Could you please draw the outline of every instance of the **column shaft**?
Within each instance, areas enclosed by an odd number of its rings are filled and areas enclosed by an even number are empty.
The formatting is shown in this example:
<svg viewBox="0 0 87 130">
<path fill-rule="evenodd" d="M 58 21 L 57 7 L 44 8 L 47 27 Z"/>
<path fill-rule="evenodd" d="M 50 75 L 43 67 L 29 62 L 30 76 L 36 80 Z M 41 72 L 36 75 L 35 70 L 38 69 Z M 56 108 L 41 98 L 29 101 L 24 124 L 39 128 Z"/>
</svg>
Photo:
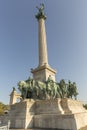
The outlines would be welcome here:
<svg viewBox="0 0 87 130">
<path fill-rule="evenodd" d="M 40 24 L 38 26 L 39 30 L 38 28 L 39 33 L 38 31 L 39 35 L 38 33 L 39 41 L 39 47 L 38 45 L 39 49 L 39 66 L 43 66 L 44 64 L 48 64 L 48 59 L 47 52 L 47 48 L 46 35 L 45 26 L 45 22 L 43 18 L 41 18 L 38 20 L 38 24 Z"/>
</svg>

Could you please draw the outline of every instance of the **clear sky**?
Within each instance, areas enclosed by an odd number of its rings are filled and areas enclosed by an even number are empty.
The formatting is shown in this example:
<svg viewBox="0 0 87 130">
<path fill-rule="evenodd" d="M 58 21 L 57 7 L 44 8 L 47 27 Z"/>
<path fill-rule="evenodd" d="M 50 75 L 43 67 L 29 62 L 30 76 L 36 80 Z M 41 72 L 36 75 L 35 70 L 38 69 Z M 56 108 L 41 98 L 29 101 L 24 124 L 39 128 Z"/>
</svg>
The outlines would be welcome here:
<svg viewBox="0 0 87 130">
<path fill-rule="evenodd" d="M 45 13 L 47 14 L 46 27 L 47 39 L 48 55 L 49 63 L 51 67 L 57 70 L 56 80 L 58 83 L 61 79 L 65 79 L 65 81 L 71 80 L 72 82 L 76 82 L 78 88 L 79 94 L 78 99 L 82 101 L 87 101 L 87 0 L 0 0 L 0 101 L 7 104 L 9 103 L 9 96 L 14 86 L 18 89 L 17 83 L 21 80 L 25 80 L 31 75 L 30 70 L 32 68 L 36 68 L 38 65 L 38 24 L 35 15 L 37 12 L 36 6 L 39 6 L 40 2 L 45 4 Z"/>
</svg>

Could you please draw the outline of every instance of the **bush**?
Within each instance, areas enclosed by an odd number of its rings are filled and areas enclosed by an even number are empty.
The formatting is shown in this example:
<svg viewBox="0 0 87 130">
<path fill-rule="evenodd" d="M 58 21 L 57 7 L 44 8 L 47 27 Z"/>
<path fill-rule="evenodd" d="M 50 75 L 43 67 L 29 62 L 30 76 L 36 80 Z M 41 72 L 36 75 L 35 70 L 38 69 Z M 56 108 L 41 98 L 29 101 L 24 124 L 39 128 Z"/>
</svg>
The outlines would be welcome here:
<svg viewBox="0 0 87 130">
<path fill-rule="evenodd" d="M 4 111 L 8 111 L 9 109 L 9 105 L 6 105 L 1 102 L 0 103 L 0 115 L 2 115 L 6 112 Z"/>
<path fill-rule="evenodd" d="M 87 104 L 84 104 L 83 106 L 86 110 L 87 108 Z"/>
</svg>

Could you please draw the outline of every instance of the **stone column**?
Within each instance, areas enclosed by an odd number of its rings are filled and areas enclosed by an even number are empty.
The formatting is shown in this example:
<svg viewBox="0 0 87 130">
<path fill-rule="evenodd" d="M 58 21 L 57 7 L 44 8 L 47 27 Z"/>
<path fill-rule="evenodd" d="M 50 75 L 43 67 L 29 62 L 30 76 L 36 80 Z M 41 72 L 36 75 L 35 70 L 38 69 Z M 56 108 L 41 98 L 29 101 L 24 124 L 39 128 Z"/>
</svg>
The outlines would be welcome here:
<svg viewBox="0 0 87 130">
<path fill-rule="evenodd" d="M 44 12 L 44 4 L 40 4 L 40 8 L 37 7 L 39 12 L 37 13 L 36 17 L 38 21 L 38 42 L 39 46 L 38 44 L 39 56 L 39 66 L 36 68 L 31 70 L 31 71 L 33 74 L 33 78 L 37 81 L 39 81 L 44 82 L 48 80 L 49 76 L 51 76 L 52 80 L 56 81 L 55 80 L 55 77 L 56 71 L 49 66 L 48 61 L 47 48 L 46 35 L 45 24 L 46 16 Z"/>
<path fill-rule="evenodd" d="M 39 18 L 38 21 L 38 35 L 39 41 L 38 39 L 39 43 L 39 47 L 38 45 L 39 49 L 39 66 L 43 66 L 44 64 L 48 64 L 48 59 L 47 52 L 47 48 L 46 35 L 45 26 L 45 22 L 44 18 Z"/>
<path fill-rule="evenodd" d="M 13 87 L 13 90 L 10 95 L 10 105 L 14 104 L 18 101 L 15 100 L 17 100 L 16 95 L 17 93 L 15 89 Z"/>
<path fill-rule="evenodd" d="M 39 44 L 38 46 L 39 50 L 38 48 L 39 52 L 39 67 L 44 65 L 47 64 L 48 64 L 47 48 L 46 36 L 45 25 L 45 21 L 46 17 L 44 13 L 44 6 L 42 3 L 40 8 L 38 8 L 39 10 L 38 15 L 37 13 L 36 17 L 38 21 L 38 43 L 39 41 L 38 45 Z"/>
<path fill-rule="evenodd" d="M 19 94 L 17 93 L 15 88 L 13 86 L 13 89 L 10 95 L 10 103 L 9 104 L 11 105 L 17 103 L 17 99 L 20 99 L 21 102 L 22 99 L 21 94 Z"/>
</svg>

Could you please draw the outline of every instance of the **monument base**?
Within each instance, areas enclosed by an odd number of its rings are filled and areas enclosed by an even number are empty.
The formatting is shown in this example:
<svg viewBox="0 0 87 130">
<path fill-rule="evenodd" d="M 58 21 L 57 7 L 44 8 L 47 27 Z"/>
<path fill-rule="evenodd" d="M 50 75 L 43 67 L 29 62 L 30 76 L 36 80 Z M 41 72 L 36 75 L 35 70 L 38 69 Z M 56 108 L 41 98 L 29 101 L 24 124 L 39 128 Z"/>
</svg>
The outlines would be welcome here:
<svg viewBox="0 0 87 130">
<path fill-rule="evenodd" d="M 22 129 L 33 128 L 33 118 L 35 114 L 35 102 L 36 101 L 32 100 L 27 99 L 29 100 L 25 100 L 19 103 L 14 103 L 16 104 L 11 105 L 9 114 L 10 124 L 10 128 L 14 128 L 17 129 L 15 128 Z"/>
<path fill-rule="evenodd" d="M 47 128 L 52 129 L 50 128 L 55 129 L 72 130 L 78 130 L 83 127 L 87 126 L 87 112 L 83 107 L 82 103 L 79 101 L 74 100 L 65 98 L 66 99 L 59 99 L 41 100 L 35 100 L 37 101 L 27 99 L 22 102 L 11 105 L 11 109 L 9 114 L 11 123 L 11 128 L 20 128 L 24 129 L 28 128 L 32 128 L 47 129 Z"/>
</svg>

